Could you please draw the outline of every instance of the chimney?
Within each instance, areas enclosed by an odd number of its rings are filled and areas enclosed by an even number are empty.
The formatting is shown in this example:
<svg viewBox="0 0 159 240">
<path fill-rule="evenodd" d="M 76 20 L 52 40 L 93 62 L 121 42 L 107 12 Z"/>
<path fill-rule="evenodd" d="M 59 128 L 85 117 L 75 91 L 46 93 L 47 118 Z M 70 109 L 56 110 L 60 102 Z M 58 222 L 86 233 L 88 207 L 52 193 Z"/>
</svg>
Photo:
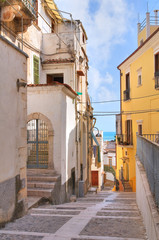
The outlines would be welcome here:
<svg viewBox="0 0 159 240">
<path fill-rule="evenodd" d="M 155 25 L 158 25 L 158 10 L 154 10 L 155 18 Z"/>
</svg>

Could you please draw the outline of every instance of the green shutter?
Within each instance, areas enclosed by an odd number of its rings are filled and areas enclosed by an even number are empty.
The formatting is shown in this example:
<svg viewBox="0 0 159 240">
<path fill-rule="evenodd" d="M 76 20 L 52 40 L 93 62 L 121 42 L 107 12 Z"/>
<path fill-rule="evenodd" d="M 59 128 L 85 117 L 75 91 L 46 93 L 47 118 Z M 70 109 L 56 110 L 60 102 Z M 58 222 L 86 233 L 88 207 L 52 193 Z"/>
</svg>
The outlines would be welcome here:
<svg viewBox="0 0 159 240">
<path fill-rule="evenodd" d="M 33 58 L 33 70 L 34 80 L 34 84 L 39 84 L 39 58 L 38 57 L 34 55 Z"/>
</svg>

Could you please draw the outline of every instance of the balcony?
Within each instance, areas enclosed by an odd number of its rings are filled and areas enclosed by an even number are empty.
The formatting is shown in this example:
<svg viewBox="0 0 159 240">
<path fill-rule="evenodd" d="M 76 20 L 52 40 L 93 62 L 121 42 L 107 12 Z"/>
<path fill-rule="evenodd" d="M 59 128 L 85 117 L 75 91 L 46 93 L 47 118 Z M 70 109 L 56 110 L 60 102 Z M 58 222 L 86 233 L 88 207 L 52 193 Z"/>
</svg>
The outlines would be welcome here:
<svg viewBox="0 0 159 240">
<path fill-rule="evenodd" d="M 11 19 L 11 21 L 13 20 L 11 17 L 10 19 L 8 18 L 9 14 L 11 16 L 14 14 L 14 17 L 20 18 L 23 17 L 23 19 L 32 19 L 32 20 L 36 18 L 36 0 L 17 0 L 9 1 L 11 0 L 7 0 L 3 1 L 0 1 L 0 5 L 2 12 L 2 21 L 7 22 L 9 22 L 10 20 Z"/>
<path fill-rule="evenodd" d="M 117 134 L 117 141 L 118 145 L 131 146 L 133 145 L 133 139 L 132 134 L 128 135 L 130 134 Z"/>
<path fill-rule="evenodd" d="M 124 99 L 124 101 L 130 100 L 130 89 L 125 89 L 127 90 L 123 91 Z"/>
</svg>

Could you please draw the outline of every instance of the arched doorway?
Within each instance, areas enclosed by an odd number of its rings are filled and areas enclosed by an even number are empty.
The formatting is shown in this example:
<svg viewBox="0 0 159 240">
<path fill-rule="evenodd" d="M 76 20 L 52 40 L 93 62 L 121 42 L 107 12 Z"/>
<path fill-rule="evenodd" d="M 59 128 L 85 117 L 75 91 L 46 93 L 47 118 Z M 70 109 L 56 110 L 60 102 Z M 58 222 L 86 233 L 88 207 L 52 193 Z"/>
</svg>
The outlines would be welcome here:
<svg viewBox="0 0 159 240">
<path fill-rule="evenodd" d="M 28 153 L 27 166 L 29 168 L 48 168 L 48 127 L 46 123 L 43 120 L 39 119 L 32 119 L 34 120 L 30 120 L 27 125 L 27 149 Z"/>
</svg>

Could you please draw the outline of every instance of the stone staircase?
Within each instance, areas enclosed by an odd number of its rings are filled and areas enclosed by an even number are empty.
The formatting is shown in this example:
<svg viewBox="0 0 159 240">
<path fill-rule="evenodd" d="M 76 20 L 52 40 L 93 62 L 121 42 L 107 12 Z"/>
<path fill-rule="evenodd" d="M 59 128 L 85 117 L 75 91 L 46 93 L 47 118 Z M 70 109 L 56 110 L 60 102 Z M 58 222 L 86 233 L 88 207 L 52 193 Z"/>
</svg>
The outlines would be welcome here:
<svg viewBox="0 0 159 240">
<path fill-rule="evenodd" d="M 123 182 L 124 192 L 132 192 L 132 188 L 129 182 L 129 181 L 124 180 Z"/>
<path fill-rule="evenodd" d="M 40 197 L 44 199 L 48 199 L 50 202 L 55 203 L 57 204 L 58 202 L 59 196 L 58 196 L 61 183 L 61 180 L 60 175 L 57 174 L 55 170 L 39 169 L 28 169 L 27 172 L 27 191 L 28 197 Z"/>
</svg>

